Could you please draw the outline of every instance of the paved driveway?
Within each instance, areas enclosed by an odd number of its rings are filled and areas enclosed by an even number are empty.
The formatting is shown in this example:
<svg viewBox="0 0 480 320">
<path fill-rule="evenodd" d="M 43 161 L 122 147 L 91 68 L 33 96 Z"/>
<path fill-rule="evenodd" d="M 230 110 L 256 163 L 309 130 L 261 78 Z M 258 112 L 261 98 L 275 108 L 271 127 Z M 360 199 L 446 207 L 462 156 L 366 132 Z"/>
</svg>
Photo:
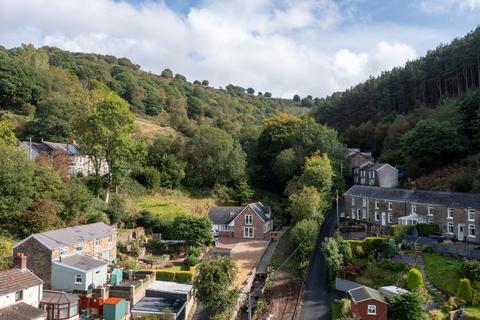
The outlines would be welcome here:
<svg viewBox="0 0 480 320">
<path fill-rule="evenodd" d="M 332 318 L 331 306 L 334 296 L 333 292 L 329 285 L 328 276 L 328 271 L 323 254 L 321 250 L 321 244 L 325 238 L 333 234 L 335 229 L 336 221 L 336 209 L 334 208 L 328 211 L 324 224 L 323 224 L 318 237 L 315 251 L 310 262 L 309 272 L 307 278 L 304 291 L 303 300 L 303 305 L 300 317 L 301 320 L 331 320 Z"/>
</svg>

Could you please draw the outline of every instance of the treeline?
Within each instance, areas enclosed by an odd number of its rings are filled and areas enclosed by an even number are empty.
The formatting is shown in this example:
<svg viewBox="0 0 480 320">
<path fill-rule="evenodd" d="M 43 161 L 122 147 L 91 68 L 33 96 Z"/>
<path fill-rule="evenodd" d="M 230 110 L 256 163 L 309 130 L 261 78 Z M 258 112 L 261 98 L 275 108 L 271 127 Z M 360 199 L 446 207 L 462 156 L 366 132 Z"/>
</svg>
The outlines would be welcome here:
<svg viewBox="0 0 480 320">
<path fill-rule="evenodd" d="M 480 86 L 480 27 L 462 38 L 457 38 L 447 45 L 441 45 L 418 60 L 407 62 L 405 66 L 393 69 L 343 92 L 339 92 L 318 101 L 314 116 L 319 122 L 328 124 L 340 131 L 346 145 L 371 151 L 380 159 L 399 166 L 405 170 L 408 178 L 415 178 L 429 173 L 440 166 L 451 163 L 479 151 L 476 140 L 475 133 L 480 101 L 476 92 Z"/>
</svg>

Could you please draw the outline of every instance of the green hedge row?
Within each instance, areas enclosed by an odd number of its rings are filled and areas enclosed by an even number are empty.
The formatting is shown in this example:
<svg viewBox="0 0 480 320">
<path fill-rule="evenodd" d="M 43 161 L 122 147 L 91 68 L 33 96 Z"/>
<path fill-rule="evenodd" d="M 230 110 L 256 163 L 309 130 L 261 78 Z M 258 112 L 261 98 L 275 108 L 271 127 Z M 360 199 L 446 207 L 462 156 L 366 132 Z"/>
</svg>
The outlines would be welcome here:
<svg viewBox="0 0 480 320">
<path fill-rule="evenodd" d="M 422 236 L 427 236 L 432 234 L 433 233 L 438 233 L 439 231 L 439 225 L 435 224 L 419 224 L 417 225 L 419 233 Z"/>
<path fill-rule="evenodd" d="M 191 271 L 177 271 L 161 270 L 157 270 L 156 273 L 156 280 L 163 281 L 170 281 L 182 283 L 191 284 L 193 281 L 193 272 Z"/>
</svg>

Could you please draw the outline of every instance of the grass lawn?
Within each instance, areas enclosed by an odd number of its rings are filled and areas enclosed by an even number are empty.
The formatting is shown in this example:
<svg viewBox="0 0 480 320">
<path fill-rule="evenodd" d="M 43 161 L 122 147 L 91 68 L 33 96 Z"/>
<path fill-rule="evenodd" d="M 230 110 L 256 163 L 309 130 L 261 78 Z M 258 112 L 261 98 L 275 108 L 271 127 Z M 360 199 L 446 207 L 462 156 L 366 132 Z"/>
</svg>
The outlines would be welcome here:
<svg viewBox="0 0 480 320">
<path fill-rule="evenodd" d="M 194 272 L 196 267 L 194 266 L 179 265 L 175 265 L 167 268 L 159 269 L 157 270 L 168 271 L 175 271 L 173 272 L 182 271 L 190 271 Z"/>
<path fill-rule="evenodd" d="M 465 307 L 465 316 L 469 319 L 480 319 L 480 305 L 475 305 L 477 306 L 469 306 Z"/>
<path fill-rule="evenodd" d="M 459 272 L 462 264 L 461 260 L 449 257 L 443 256 L 433 253 L 425 253 L 423 256 L 424 260 L 425 270 L 427 277 L 434 286 L 443 291 L 451 294 L 455 294 L 457 289 L 460 277 Z"/>
<path fill-rule="evenodd" d="M 151 194 L 138 197 L 136 200 L 137 205 L 140 210 L 146 210 L 159 215 L 165 219 L 172 219 L 179 214 L 191 214 L 206 215 L 209 208 L 216 205 L 214 199 L 206 196 L 194 196 L 178 191 L 167 191 L 169 192 Z"/>
</svg>

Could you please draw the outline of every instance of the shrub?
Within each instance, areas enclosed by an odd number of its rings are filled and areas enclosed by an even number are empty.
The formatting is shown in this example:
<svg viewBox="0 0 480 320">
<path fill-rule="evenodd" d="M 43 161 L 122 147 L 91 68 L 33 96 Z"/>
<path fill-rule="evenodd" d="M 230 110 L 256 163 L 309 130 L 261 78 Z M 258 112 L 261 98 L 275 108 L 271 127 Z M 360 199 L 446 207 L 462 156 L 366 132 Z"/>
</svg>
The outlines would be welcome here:
<svg viewBox="0 0 480 320">
<path fill-rule="evenodd" d="M 439 232 L 439 225 L 437 224 L 419 224 L 417 225 L 419 233 L 422 236 L 427 236 L 432 234 L 433 233 Z"/>
<path fill-rule="evenodd" d="M 480 304 L 480 282 L 475 282 L 472 287 L 473 291 L 472 303 L 473 305 L 477 305 Z"/>
<path fill-rule="evenodd" d="M 412 229 L 412 226 L 410 225 L 392 225 L 390 228 L 391 232 L 390 232 L 393 237 L 394 238 L 396 243 L 400 243 L 405 235 Z"/>
<path fill-rule="evenodd" d="M 388 319 L 405 320 L 416 320 L 427 319 L 422 309 L 422 298 L 418 293 L 414 292 L 409 292 L 402 294 L 393 296 L 387 299 L 389 303 L 388 312 Z"/>
<path fill-rule="evenodd" d="M 442 306 L 442 310 L 447 313 L 454 310 L 458 310 L 460 307 L 461 303 L 457 297 L 450 297 Z"/>
<path fill-rule="evenodd" d="M 433 309 L 428 312 L 428 319 L 431 320 L 445 320 L 449 317 L 440 310 L 438 309 Z"/>
<path fill-rule="evenodd" d="M 382 268 L 390 271 L 397 272 L 402 272 L 407 270 L 408 266 L 408 264 L 402 263 L 387 259 L 383 259 L 379 261 L 377 265 Z"/>
<path fill-rule="evenodd" d="M 295 246 L 299 246 L 299 250 L 300 256 L 303 262 L 308 261 L 315 247 L 319 227 L 316 221 L 311 219 L 305 219 L 300 221 L 292 228 L 291 235 L 293 241 Z"/>
<path fill-rule="evenodd" d="M 462 176 L 457 176 L 455 177 L 451 180 L 452 186 L 453 191 L 458 192 L 470 192 L 472 189 L 474 180 L 472 176 L 467 174 L 466 174 Z"/>
<path fill-rule="evenodd" d="M 201 248 L 197 247 L 190 247 L 189 250 L 189 254 L 190 256 L 194 256 L 198 257 L 200 256 L 202 252 Z"/>
<path fill-rule="evenodd" d="M 342 299 L 339 301 L 334 303 L 332 310 L 333 314 L 333 319 L 345 319 L 349 317 L 351 313 L 351 301 L 348 299 Z"/>
<path fill-rule="evenodd" d="M 348 242 L 352 250 L 353 256 L 356 258 L 364 258 L 366 255 L 365 251 L 363 247 L 363 241 L 359 240 L 348 240 Z"/>
<path fill-rule="evenodd" d="M 462 264 L 460 271 L 460 275 L 461 277 L 470 279 L 472 281 L 480 281 L 480 261 L 476 260 L 471 260 L 465 259 Z"/>
<path fill-rule="evenodd" d="M 160 173 L 157 169 L 153 167 L 148 166 L 144 168 L 144 172 L 145 186 L 149 189 L 151 190 L 156 189 L 160 186 L 161 176 L 160 178 Z"/>
<path fill-rule="evenodd" d="M 132 258 L 128 258 L 125 262 L 124 265 L 125 263 L 125 268 L 130 270 L 134 270 L 137 269 L 137 262 L 136 260 Z"/>
<path fill-rule="evenodd" d="M 174 281 L 175 279 L 175 275 L 176 275 L 174 271 L 162 270 L 157 270 L 156 273 L 156 280 L 163 281 Z"/>
<path fill-rule="evenodd" d="M 463 301 L 464 303 L 469 304 L 472 302 L 473 293 L 469 278 L 461 278 L 459 284 L 457 291 L 457 297 Z"/>
<path fill-rule="evenodd" d="M 327 263 L 329 271 L 329 275 L 331 279 L 334 279 L 335 277 L 341 269 L 343 264 L 343 258 L 338 246 L 334 238 L 325 238 L 323 245 L 323 252 L 325 256 L 325 259 Z"/>
<path fill-rule="evenodd" d="M 175 273 L 175 281 L 181 283 L 191 284 L 193 281 L 193 272 L 183 271 L 179 271 Z"/>
<path fill-rule="evenodd" d="M 186 258 L 185 263 L 188 266 L 193 266 L 197 265 L 199 261 L 199 257 L 194 255 L 190 255 Z"/>
<path fill-rule="evenodd" d="M 348 263 L 352 261 L 353 259 L 353 255 L 352 250 L 348 241 L 344 240 L 342 237 L 337 237 L 336 239 L 338 247 L 343 259 L 343 263 Z"/>
<path fill-rule="evenodd" d="M 410 290 L 414 290 L 420 287 L 423 287 L 424 285 L 422 276 L 421 272 L 417 269 L 415 268 L 413 268 L 409 270 L 407 281 L 407 288 Z"/>
</svg>

